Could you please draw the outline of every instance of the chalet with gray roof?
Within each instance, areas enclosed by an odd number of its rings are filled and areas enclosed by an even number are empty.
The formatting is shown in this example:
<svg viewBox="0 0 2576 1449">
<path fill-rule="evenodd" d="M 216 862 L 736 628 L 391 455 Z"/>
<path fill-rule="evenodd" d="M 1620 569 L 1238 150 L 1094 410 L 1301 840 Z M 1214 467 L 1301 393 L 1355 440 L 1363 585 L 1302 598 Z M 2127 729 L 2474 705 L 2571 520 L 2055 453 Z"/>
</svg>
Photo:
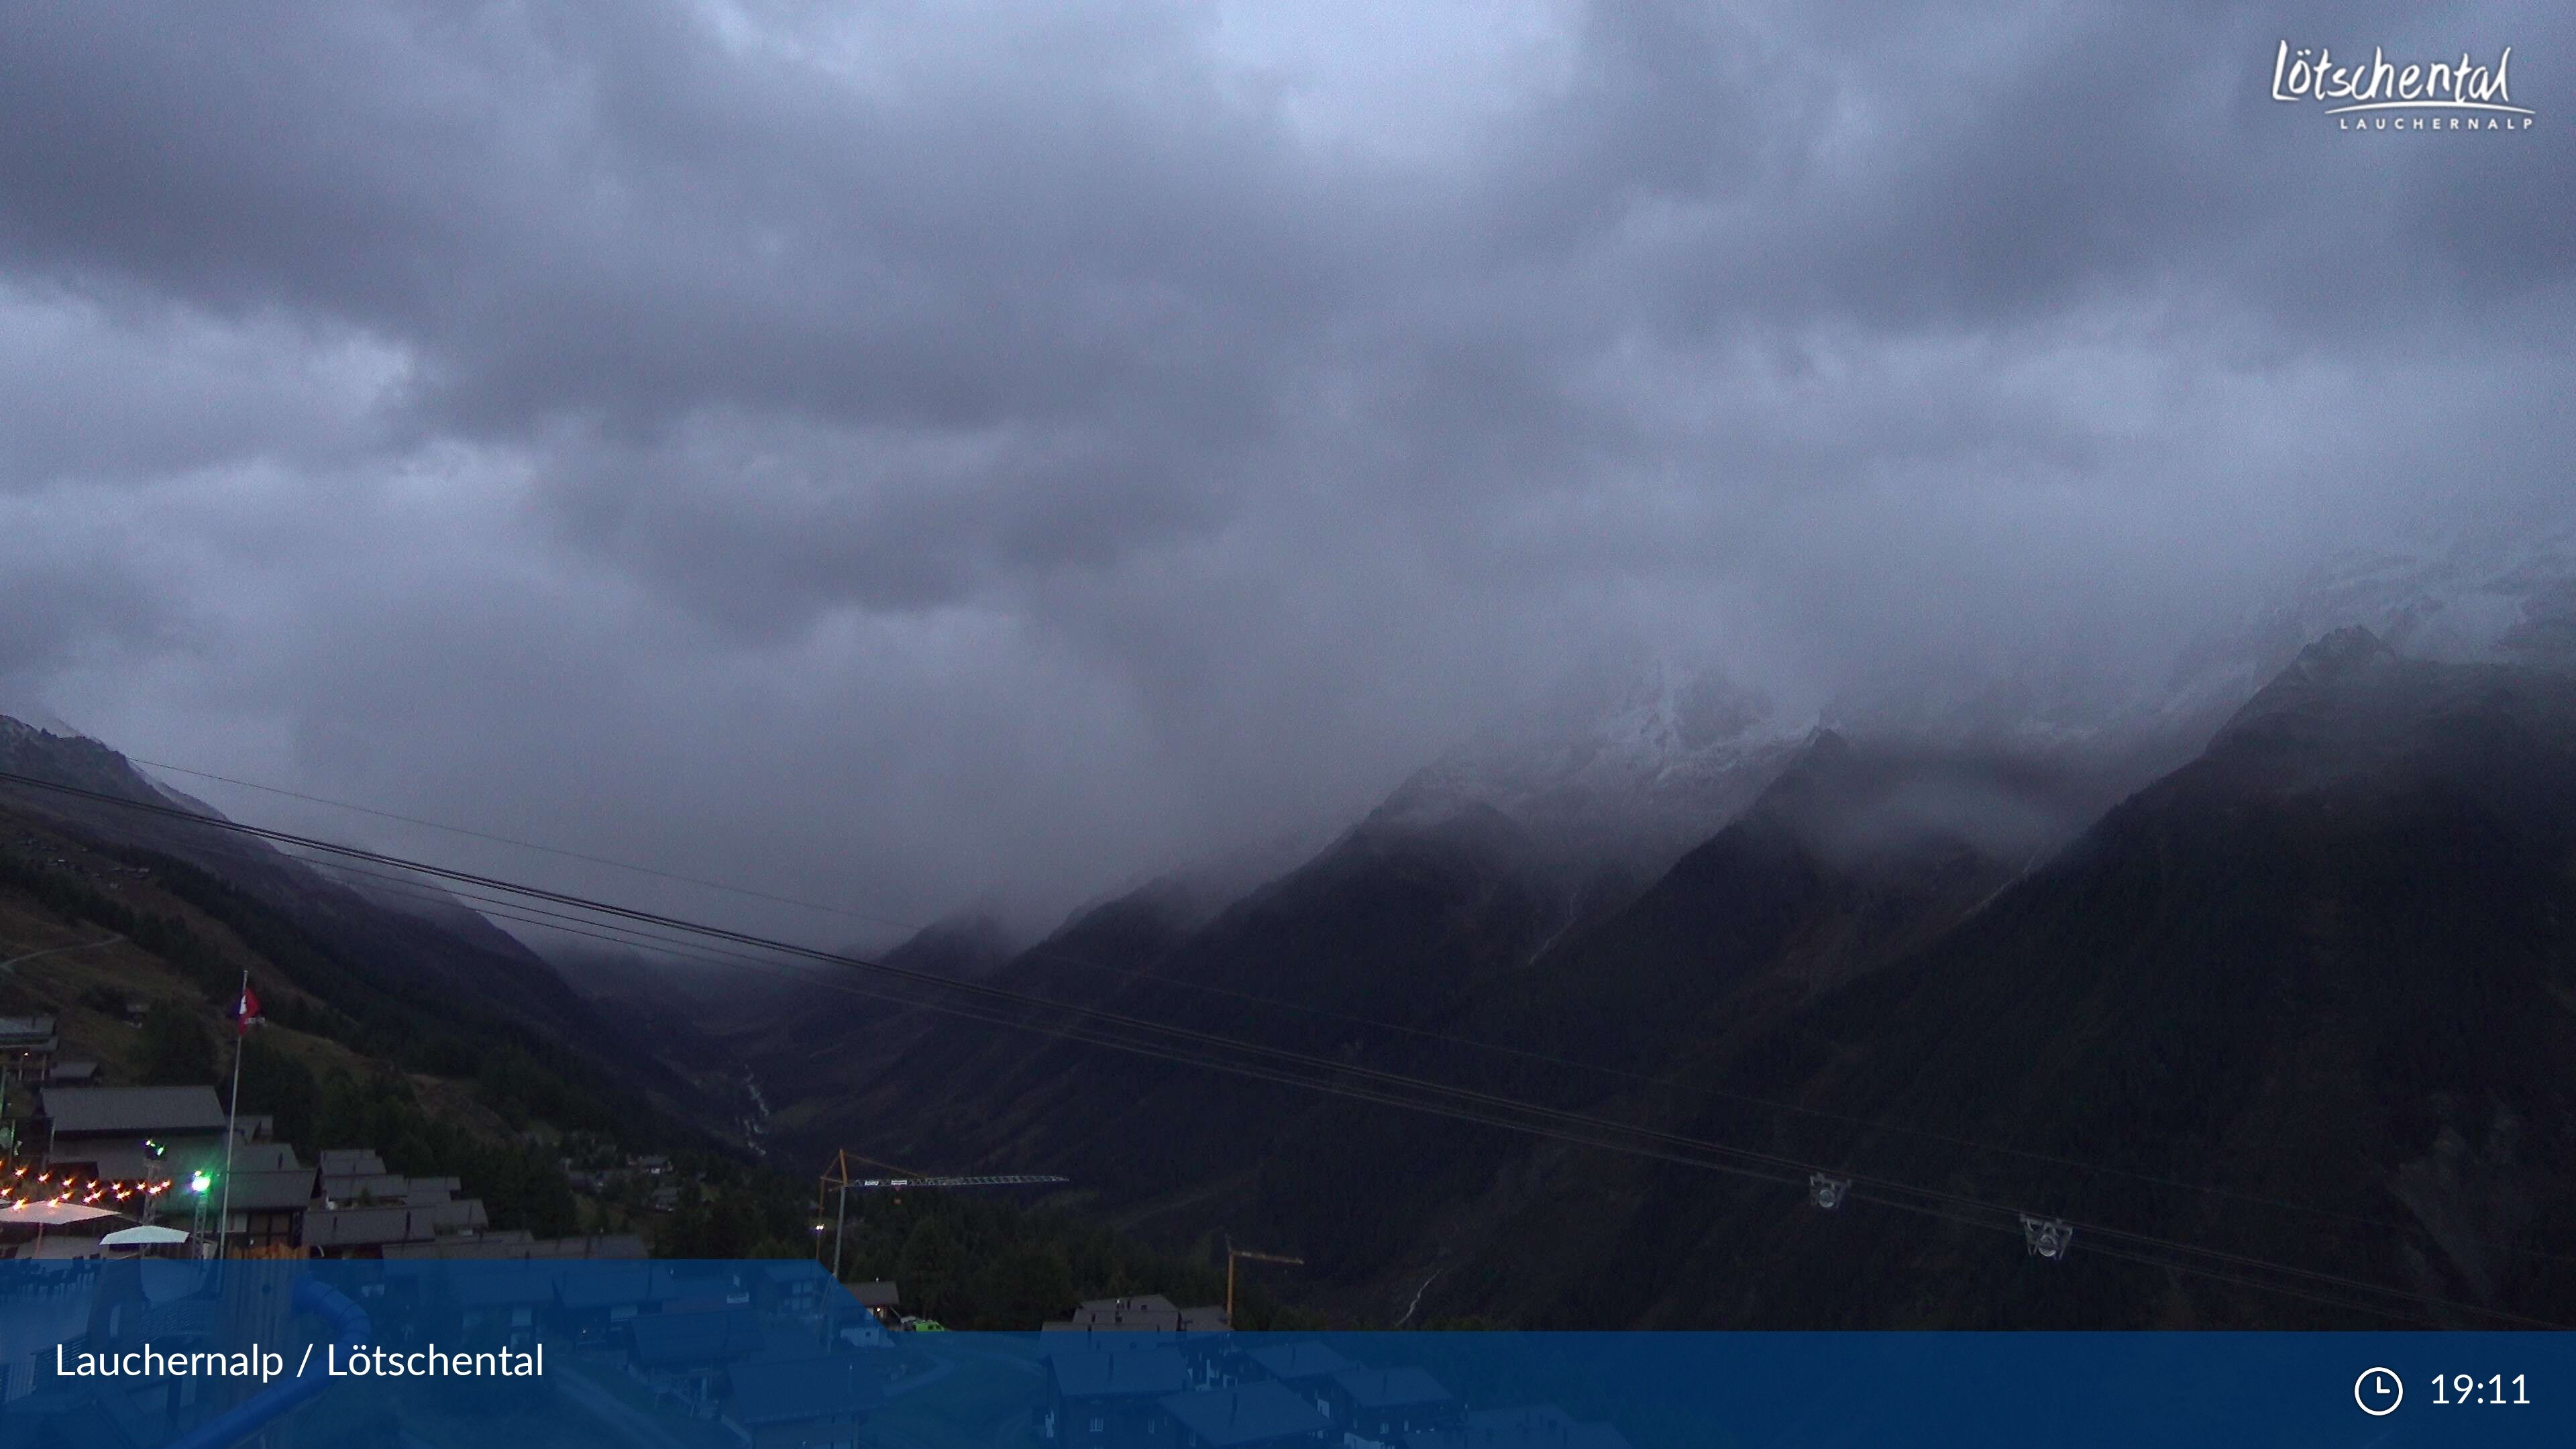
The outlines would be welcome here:
<svg viewBox="0 0 2576 1449">
<path fill-rule="evenodd" d="M 1174 1449 L 1287 1449 L 1291 1446 L 1323 1446 L 1339 1442 L 1333 1424 L 1313 1403 L 1276 1381 L 1262 1380 L 1226 1389 L 1168 1396 L 1159 1405 L 1175 1426 Z"/>
<path fill-rule="evenodd" d="M 1322 1389 L 1337 1423 L 1351 1435 L 1381 1443 L 1395 1443 L 1414 1433 L 1457 1423 L 1463 1418 L 1462 1408 L 1449 1390 L 1424 1369 L 1409 1366 L 1392 1368 L 1354 1368 L 1333 1375 Z"/>
<path fill-rule="evenodd" d="M 1048 1399 L 1038 1418 L 1040 1440 L 1067 1449 L 1107 1449 L 1111 1446 L 1171 1444 L 1170 1420 L 1159 1410 L 1160 1400 L 1191 1388 L 1191 1366 L 1175 1348 L 1151 1347 L 1120 1351 L 1092 1350 L 1051 1355 Z"/>
<path fill-rule="evenodd" d="M 882 1382 L 859 1355 L 841 1354 L 797 1358 L 755 1359 L 736 1364 L 727 1371 L 728 1391 L 722 1415 L 724 1426 L 748 1449 L 822 1449 L 859 1444 L 862 1423 L 884 1401 Z"/>
</svg>

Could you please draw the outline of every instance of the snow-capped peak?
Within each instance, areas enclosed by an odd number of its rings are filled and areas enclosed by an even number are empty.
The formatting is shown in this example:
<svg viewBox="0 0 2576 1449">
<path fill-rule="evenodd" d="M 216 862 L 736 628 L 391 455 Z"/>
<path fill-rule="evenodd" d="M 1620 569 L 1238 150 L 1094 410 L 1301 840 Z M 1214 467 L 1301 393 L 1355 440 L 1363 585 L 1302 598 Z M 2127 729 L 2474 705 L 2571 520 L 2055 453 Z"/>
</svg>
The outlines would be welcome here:
<svg viewBox="0 0 2576 1449">
<path fill-rule="evenodd" d="M 1781 724 L 1766 701 L 1729 683 L 1714 670 L 1657 657 L 1621 673 L 1604 668 L 1566 685 L 1525 723 L 1469 741 L 1410 778 L 1370 819 L 1373 827 L 1427 828 L 1476 808 L 1491 809 L 1529 830 L 1542 844 L 1579 856 L 1650 857 L 1679 850 L 1712 832 L 1751 800 L 1805 730 Z"/>
</svg>

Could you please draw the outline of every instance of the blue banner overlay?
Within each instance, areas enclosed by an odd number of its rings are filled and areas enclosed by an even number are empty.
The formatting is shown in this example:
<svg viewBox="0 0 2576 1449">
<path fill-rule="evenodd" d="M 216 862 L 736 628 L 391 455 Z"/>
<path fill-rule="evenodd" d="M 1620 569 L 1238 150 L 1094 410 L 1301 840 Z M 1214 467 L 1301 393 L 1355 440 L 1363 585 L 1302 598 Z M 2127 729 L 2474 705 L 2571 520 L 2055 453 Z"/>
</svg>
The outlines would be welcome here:
<svg viewBox="0 0 2576 1449">
<path fill-rule="evenodd" d="M 892 1330 L 813 1264 L 793 1262 L 196 1261 L 150 1259 L 0 1262 L 0 1446 L 495 1449 L 512 1445 L 940 1449 L 1390 1445 L 1414 1449 L 1642 1449 L 1690 1445 L 2563 1445 L 2576 1443 L 2576 1339 L 2554 1334 L 1741 1334 L 1072 1332 L 985 1334 Z"/>
</svg>

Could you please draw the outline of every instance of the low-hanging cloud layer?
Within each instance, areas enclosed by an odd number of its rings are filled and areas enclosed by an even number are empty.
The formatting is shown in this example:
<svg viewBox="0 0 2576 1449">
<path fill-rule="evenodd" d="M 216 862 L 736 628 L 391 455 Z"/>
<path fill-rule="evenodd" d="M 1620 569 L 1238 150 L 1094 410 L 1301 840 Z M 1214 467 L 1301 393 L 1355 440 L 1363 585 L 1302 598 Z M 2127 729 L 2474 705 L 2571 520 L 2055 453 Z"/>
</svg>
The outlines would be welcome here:
<svg viewBox="0 0 2576 1449">
<path fill-rule="evenodd" d="M 1412 768 L 1605 650 L 1708 658 L 1798 712 L 1869 680 L 2029 666 L 2151 674 L 2186 637 L 2334 550 L 2546 513 L 2569 484 L 2576 14 L 2559 5 L 1278 5 L 310 4 L 178 7 L 0 5 L 0 709 L 35 699 L 130 752 L 914 921 L 974 900 L 1051 910 L 1145 870 L 1354 816 Z M 2512 50 L 2521 133 L 2365 134 L 2266 95 L 2281 40 L 2426 59 Z M 206 785 L 227 807 L 554 879 L 564 867 Z"/>
</svg>

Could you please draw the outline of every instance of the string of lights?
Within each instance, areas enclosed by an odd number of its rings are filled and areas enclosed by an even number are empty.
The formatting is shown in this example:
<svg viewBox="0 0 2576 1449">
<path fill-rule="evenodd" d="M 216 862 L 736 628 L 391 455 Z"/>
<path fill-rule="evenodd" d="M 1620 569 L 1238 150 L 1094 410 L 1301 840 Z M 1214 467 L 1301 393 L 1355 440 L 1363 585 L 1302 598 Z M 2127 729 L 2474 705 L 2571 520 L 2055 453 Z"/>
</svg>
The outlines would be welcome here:
<svg viewBox="0 0 2576 1449">
<path fill-rule="evenodd" d="M 148 1198 L 169 1191 L 176 1184 L 170 1180 L 134 1179 L 107 1180 L 64 1172 L 58 1176 L 50 1167 L 38 1171 L 35 1164 L 19 1163 L 7 1167 L 8 1181 L 0 1184 L 0 1209 L 21 1209 L 44 1204 L 94 1206 L 106 1202 L 129 1202 L 137 1196 Z"/>
</svg>

